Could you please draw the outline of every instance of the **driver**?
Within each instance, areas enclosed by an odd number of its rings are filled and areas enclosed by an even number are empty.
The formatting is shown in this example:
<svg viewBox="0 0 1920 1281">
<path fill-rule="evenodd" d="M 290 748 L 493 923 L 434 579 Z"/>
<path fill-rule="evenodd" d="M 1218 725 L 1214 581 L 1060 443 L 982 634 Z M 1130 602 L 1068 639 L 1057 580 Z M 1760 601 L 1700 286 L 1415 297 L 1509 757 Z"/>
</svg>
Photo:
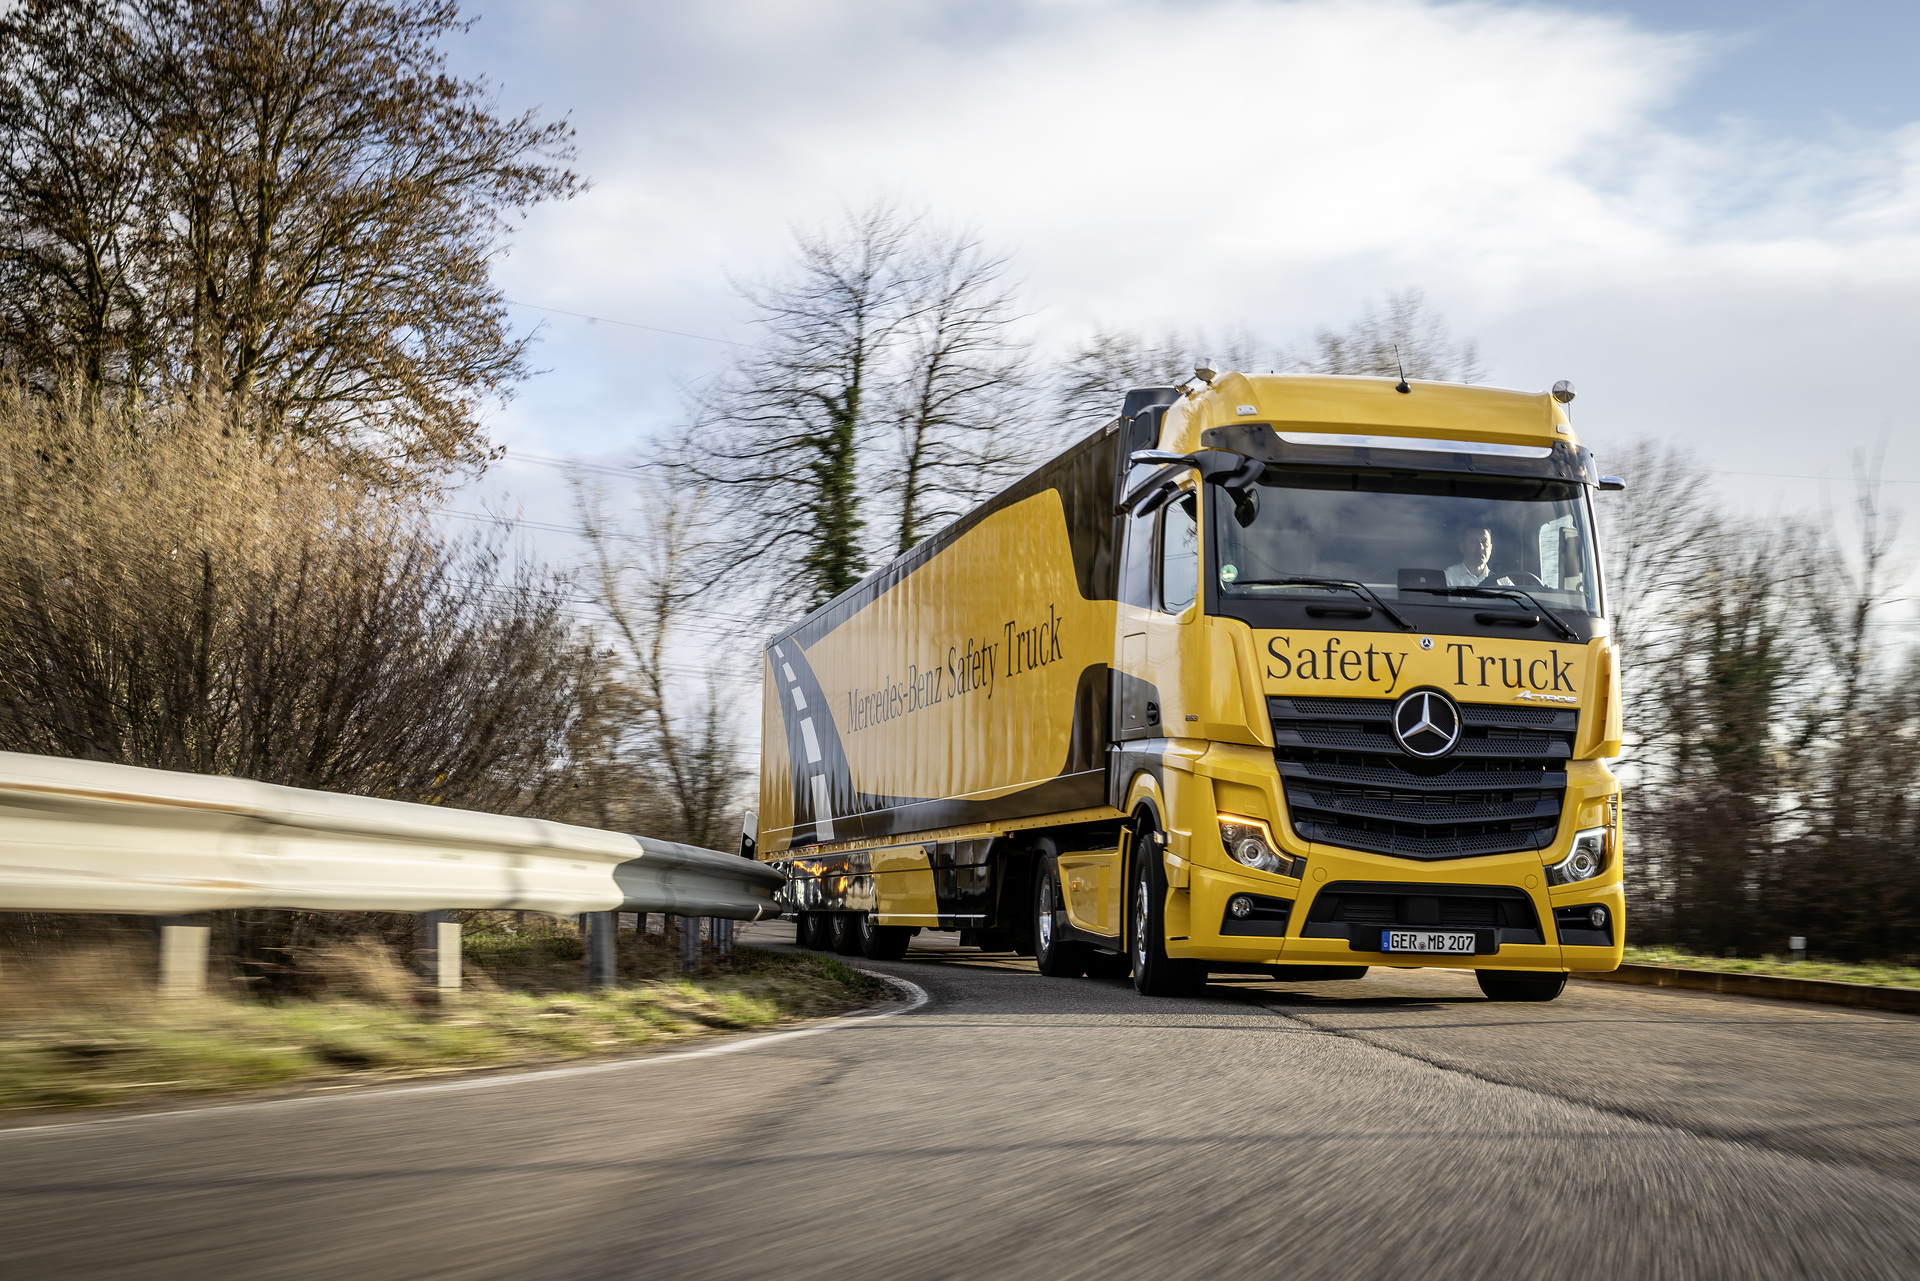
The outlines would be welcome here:
<svg viewBox="0 0 1920 1281">
<path fill-rule="evenodd" d="M 1478 586 L 1489 578 L 1492 543 L 1490 530 L 1482 525 L 1462 528 L 1458 546 L 1461 556 L 1460 561 L 1445 570 L 1446 581 L 1449 586 Z M 1509 577 L 1495 579 L 1495 585 L 1512 586 Z"/>
</svg>

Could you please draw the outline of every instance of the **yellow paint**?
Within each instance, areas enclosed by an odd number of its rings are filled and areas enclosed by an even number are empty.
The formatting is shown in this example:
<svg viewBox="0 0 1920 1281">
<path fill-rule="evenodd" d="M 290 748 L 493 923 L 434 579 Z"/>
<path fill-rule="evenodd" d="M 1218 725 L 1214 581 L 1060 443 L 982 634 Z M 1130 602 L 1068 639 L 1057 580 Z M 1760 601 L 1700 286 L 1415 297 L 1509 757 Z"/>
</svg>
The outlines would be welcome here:
<svg viewBox="0 0 1920 1281">
<path fill-rule="evenodd" d="M 1396 698 L 1415 688 L 1439 688 L 1461 702 L 1514 704 L 1570 710 L 1590 710 L 1588 673 L 1607 643 L 1599 638 L 1586 644 L 1417 633 L 1352 632 L 1296 630 L 1253 632 L 1259 648 L 1262 683 L 1266 694 L 1323 697 Z"/>
<path fill-rule="evenodd" d="M 1161 448 L 1184 452 L 1200 447 L 1200 433 L 1209 428 L 1245 422 L 1262 422 L 1282 431 L 1404 435 L 1432 439 L 1457 439 L 1519 444 L 1577 443 L 1563 408 L 1547 392 L 1531 393 L 1464 385 L 1418 382 L 1409 396 L 1393 391 L 1394 379 L 1226 374 L 1203 393 L 1182 398 L 1170 408 L 1162 425 Z M 1257 412 L 1248 416 L 1236 412 L 1240 404 L 1253 404 Z"/>
<path fill-rule="evenodd" d="M 867 795 L 987 800 L 1035 786 L 1061 775 L 1069 754 L 1072 700 L 1085 668 L 1112 663 L 1114 602 L 1086 599 L 1079 590 L 1060 495 L 1050 489 L 993 514 L 802 652 L 825 697 L 826 707 L 806 709 L 811 717 L 830 717 L 858 788 Z M 761 769 L 761 847 L 770 854 L 788 848 L 793 825 L 791 771 L 768 760 Z M 771 669 L 762 741 L 784 753 L 786 730 Z"/>
<path fill-rule="evenodd" d="M 874 849 L 871 853 L 875 890 L 877 918 L 880 924 L 938 926 L 938 910 L 933 873 L 927 851 L 923 844 Z"/>
<path fill-rule="evenodd" d="M 1057 859 L 1069 920 L 1075 927 L 1102 935 L 1119 936 L 1124 877 L 1118 848 L 1109 850 L 1062 853 Z"/>
</svg>

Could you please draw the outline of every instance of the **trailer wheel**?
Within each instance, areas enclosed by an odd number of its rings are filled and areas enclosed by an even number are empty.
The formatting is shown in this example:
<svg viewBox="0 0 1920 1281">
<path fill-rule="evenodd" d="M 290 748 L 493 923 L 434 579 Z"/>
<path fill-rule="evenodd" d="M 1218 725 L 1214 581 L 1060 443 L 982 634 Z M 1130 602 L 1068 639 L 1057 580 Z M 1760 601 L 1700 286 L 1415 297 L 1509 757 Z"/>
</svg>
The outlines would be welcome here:
<svg viewBox="0 0 1920 1281">
<path fill-rule="evenodd" d="M 1059 890 L 1057 866 L 1052 858 L 1043 858 L 1039 863 L 1034 892 L 1034 954 L 1039 972 L 1050 977 L 1078 977 L 1085 972 L 1085 949 L 1062 938 L 1060 917 L 1064 915 L 1063 900 Z"/>
<path fill-rule="evenodd" d="M 864 914 L 848 912 L 838 912 L 830 915 L 831 942 L 833 952 L 843 956 L 856 956 L 861 954 L 859 917 Z"/>
<path fill-rule="evenodd" d="M 1133 980 L 1136 991 L 1148 996 L 1186 996 L 1204 989 L 1208 973 L 1194 960 L 1169 958 L 1166 953 L 1164 912 L 1167 889 L 1164 867 L 1158 855 L 1158 844 L 1149 839 L 1153 829 L 1144 820 L 1139 824 L 1132 870 L 1132 909 L 1128 923 Z"/>
<path fill-rule="evenodd" d="M 1485 996 L 1494 1001 L 1520 1001 L 1541 1002 L 1552 1001 L 1560 995 L 1567 980 L 1567 973 L 1545 975 L 1504 973 L 1492 971 L 1476 971 L 1476 979 Z"/>
<path fill-rule="evenodd" d="M 904 957 L 912 935 L 909 927 L 887 926 L 876 924 L 872 913 L 862 913 L 857 916 L 860 954 L 871 960 L 899 960 Z"/>
<path fill-rule="evenodd" d="M 817 952 L 831 949 L 830 923 L 827 914 L 818 912 L 804 912 L 801 918 L 801 945 Z"/>
</svg>

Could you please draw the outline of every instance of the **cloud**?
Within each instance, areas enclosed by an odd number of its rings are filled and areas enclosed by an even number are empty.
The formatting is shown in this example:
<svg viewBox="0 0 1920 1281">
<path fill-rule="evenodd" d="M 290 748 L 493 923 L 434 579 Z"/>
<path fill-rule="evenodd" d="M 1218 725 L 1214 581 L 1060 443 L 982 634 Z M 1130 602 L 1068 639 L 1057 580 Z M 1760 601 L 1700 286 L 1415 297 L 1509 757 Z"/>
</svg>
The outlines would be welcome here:
<svg viewBox="0 0 1920 1281">
<path fill-rule="evenodd" d="M 1845 474 L 1844 451 L 1905 420 L 1905 390 L 1891 373 L 1913 348 L 1920 287 L 1920 128 L 1788 143 L 1730 124 L 1707 136 L 1676 133 L 1661 115 L 1713 51 L 1711 36 L 1654 33 L 1626 19 L 1534 5 L 1367 0 L 1180 3 L 741 3 L 688 6 L 549 3 L 489 16 L 470 51 L 518 102 L 530 94 L 575 113 L 592 194 L 531 218 L 500 275 L 521 301 L 728 337 L 747 335 L 728 280 L 778 266 L 794 224 L 827 221 L 842 207 L 887 195 L 977 229 L 1015 254 L 1042 341 L 1068 341 L 1097 324 L 1253 330 L 1283 341 L 1352 316 L 1362 299 L 1418 283 L 1464 333 L 1479 334 L 1499 382 L 1532 386 L 1576 376 L 1583 429 L 1607 442 L 1651 430 L 1788 475 Z M 504 438 L 545 450 L 616 452 L 676 419 L 678 386 L 713 369 L 724 347 L 555 319 L 539 358 L 553 368 L 498 419 Z M 1889 471 L 1920 477 L 1920 455 L 1895 449 Z M 1809 497 L 1805 483 L 1750 491 Z"/>
</svg>

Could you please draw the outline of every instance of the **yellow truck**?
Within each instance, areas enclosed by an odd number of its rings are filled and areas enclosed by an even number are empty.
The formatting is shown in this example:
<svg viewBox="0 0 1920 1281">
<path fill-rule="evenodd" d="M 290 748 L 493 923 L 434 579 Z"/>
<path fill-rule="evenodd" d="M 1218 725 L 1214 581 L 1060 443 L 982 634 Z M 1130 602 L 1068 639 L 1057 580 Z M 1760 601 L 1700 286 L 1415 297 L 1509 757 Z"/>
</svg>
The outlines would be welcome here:
<svg viewBox="0 0 1920 1281">
<path fill-rule="evenodd" d="M 1221 374 L 1202 367 L 1187 387 L 1134 390 L 1115 420 L 771 640 L 765 649 L 762 769 L 743 850 L 787 872 L 786 904 L 806 945 L 897 959 L 917 930 L 960 930 L 963 944 L 1033 955 L 1042 974 L 1126 976 L 1146 995 L 1191 993 L 1212 973 L 1254 973 L 1297 982 L 1359 977 L 1372 965 L 1471 969 L 1492 999 L 1552 1000 L 1571 971 L 1616 968 L 1624 929 L 1619 788 L 1605 761 L 1620 751 L 1619 673 L 1609 635 L 1589 495 L 1625 484 L 1600 474 L 1570 426 L 1571 386 L 1538 393 L 1379 378 Z"/>
</svg>

